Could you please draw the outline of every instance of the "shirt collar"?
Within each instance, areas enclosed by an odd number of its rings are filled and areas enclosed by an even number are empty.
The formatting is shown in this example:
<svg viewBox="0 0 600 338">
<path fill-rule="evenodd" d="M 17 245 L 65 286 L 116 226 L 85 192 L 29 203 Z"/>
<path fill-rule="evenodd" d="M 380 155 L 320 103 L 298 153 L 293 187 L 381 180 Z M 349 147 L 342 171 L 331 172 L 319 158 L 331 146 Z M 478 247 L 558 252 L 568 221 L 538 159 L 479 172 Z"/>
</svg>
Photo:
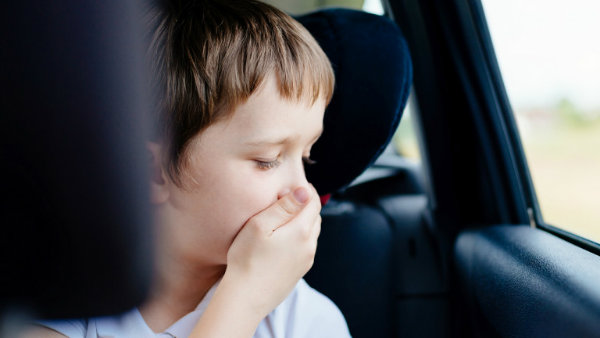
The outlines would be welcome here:
<svg viewBox="0 0 600 338">
<path fill-rule="evenodd" d="M 178 320 L 166 330 L 161 333 L 153 333 L 144 320 L 137 308 L 120 316 L 101 317 L 93 319 L 98 336 L 113 336 L 118 337 L 122 336 L 151 337 L 164 337 L 166 334 L 177 338 L 188 337 L 198 321 L 206 309 L 215 292 L 220 280 L 212 286 L 194 310 Z"/>
<path fill-rule="evenodd" d="M 211 287 L 202 300 L 198 305 L 195 310 L 189 313 L 180 319 L 167 329 L 164 333 L 167 333 L 178 338 L 183 337 L 188 337 L 206 309 L 216 290 L 220 282 L 220 279 Z"/>
</svg>

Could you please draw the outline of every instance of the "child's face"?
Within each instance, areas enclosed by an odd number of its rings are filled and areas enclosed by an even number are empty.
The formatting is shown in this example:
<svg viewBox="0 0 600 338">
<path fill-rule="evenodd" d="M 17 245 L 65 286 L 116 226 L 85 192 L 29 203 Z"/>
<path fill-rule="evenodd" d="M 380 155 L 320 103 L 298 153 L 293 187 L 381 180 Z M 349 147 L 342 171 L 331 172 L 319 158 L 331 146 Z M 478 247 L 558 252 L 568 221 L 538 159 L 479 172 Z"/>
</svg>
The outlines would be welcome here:
<svg viewBox="0 0 600 338">
<path fill-rule="evenodd" d="M 181 189 L 172 184 L 169 185 L 169 198 L 159 210 L 162 226 L 171 242 L 170 246 L 176 246 L 192 259 L 225 265 L 227 252 L 234 237 L 248 219 L 273 203 L 280 197 L 297 187 L 308 185 L 304 172 L 303 157 L 308 157 L 312 146 L 321 134 L 325 102 L 320 98 L 312 107 L 306 102 L 294 102 L 281 98 L 275 79 L 271 77 L 266 80 L 262 88 L 256 92 L 244 103 L 238 106 L 231 116 L 213 124 L 193 139 L 189 146 L 189 165 L 183 169 L 183 181 L 187 189 Z"/>
</svg>

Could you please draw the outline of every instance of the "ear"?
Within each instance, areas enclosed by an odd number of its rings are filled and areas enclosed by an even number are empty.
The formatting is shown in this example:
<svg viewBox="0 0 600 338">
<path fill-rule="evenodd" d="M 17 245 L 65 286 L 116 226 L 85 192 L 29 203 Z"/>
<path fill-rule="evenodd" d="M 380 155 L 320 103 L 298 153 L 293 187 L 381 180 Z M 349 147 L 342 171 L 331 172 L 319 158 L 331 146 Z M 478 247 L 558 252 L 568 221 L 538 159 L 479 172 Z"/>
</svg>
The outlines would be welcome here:
<svg viewBox="0 0 600 338">
<path fill-rule="evenodd" d="M 151 173 L 150 187 L 151 189 L 151 202 L 154 204 L 161 204 L 166 202 L 169 197 L 169 180 L 163 167 L 163 161 L 162 161 L 164 149 L 160 144 L 152 142 L 147 142 L 147 148 L 149 153 Z"/>
</svg>

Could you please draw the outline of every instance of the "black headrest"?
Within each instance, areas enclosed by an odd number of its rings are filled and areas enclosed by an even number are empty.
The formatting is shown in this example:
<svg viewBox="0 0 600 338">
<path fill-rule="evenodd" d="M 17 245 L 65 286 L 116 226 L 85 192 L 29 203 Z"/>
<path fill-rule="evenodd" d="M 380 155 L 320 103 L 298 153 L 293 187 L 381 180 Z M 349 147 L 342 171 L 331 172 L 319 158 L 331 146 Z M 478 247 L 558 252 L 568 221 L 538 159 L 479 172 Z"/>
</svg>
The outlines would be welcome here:
<svg viewBox="0 0 600 338">
<path fill-rule="evenodd" d="M 412 64 L 406 43 L 398 27 L 388 18 L 354 10 L 344 9 L 325 9 L 296 18 L 311 32 L 332 62 L 336 78 L 336 86 L 332 100 L 325 114 L 323 135 L 313 148 L 311 156 L 317 163 L 307 168 L 307 178 L 317 189 L 321 195 L 333 192 L 346 186 L 374 162 L 389 142 L 398 126 L 402 112 L 406 103 L 412 81 Z"/>
</svg>

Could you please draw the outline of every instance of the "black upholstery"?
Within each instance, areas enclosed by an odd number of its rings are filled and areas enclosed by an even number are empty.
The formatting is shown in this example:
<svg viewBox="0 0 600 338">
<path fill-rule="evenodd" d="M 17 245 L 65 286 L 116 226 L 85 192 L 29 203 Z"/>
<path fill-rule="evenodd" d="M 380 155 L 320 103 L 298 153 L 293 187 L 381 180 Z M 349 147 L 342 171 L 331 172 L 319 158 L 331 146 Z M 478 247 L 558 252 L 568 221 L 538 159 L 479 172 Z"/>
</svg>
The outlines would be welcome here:
<svg viewBox="0 0 600 338">
<path fill-rule="evenodd" d="M 323 209 L 322 229 L 314 266 L 305 277 L 309 284 L 332 299 L 345 316 L 353 337 L 389 337 L 400 336 L 441 337 L 447 332 L 447 300 L 444 268 L 440 255 L 439 244 L 431 229 L 430 207 L 423 187 L 420 168 L 395 159 L 376 162 L 389 169 L 388 176 L 362 183 L 339 192 L 376 160 L 386 146 L 396 129 L 407 98 L 412 78 L 410 58 L 406 44 L 398 28 L 389 19 L 356 11 L 338 9 L 321 11 L 299 18 L 317 39 L 332 61 L 336 74 L 336 91 L 331 105 L 325 114 L 325 133 L 316 145 L 313 154 L 318 163 L 307 171 L 308 179 L 323 193 L 338 191 Z"/>
<path fill-rule="evenodd" d="M 321 195 L 333 192 L 347 185 L 373 163 L 383 150 L 396 130 L 407 99 L 412 81 L 412 66 L 406 43 L 398 27 L 388 18 L 353 10 L 343 9 L 326 9 L 297 18 L 314 36 L 330 59 L 336 76 L 336 85 L 333 97 L 324 117 L 324 133 L 311 152 L 311 157 L 318 163 L 307 168 L 307 177 Z"/>
<path fill-rule="evenodd" d="M 393 229 L 383 214 L 376 207 L 350 201 L 331 201 L 322 212 L 323 223 L 316 260 L 313 268 L 305 278 L 309 284 L 325 294 L 335 302 L 346 318 L 351 334 L 355 337 L 387 337 L 393 329 L 393 314 L 394 300 L 391 296 L 393 277 Z"/>
<path fill-rule="evenodd" d="M 329 297 L 336 303 L 346 318 L 353 337 L 442 337 L 448 332 L 448 300 L 445 270 L 439 249 L 440 245 L 432 230 L 430 207 L 422 186 L 414 185 L 420 172 L 411 167 L 397 168 L 393 175 L 351 187 L 342 193 L 335 194 L 331 201 L 322 210 L 322 229 L 314 265 L 305 277 L 309 284 Z M 390 190 L 382 190 L 381 185 L 386 185 Z"/>
<path fill-rule="evenodd" d="M 466 306 L 458 311 L 466 317 L 471 329 L 461 333 L 466 337 L 598 337 L 600 333 L 600 266 L 597 255 L 578 247 L 542 230 L 534 229 L 529 226 L 498 225 L 481 229 L 465 231 L 457 239 L 455 246 L 455 264 Z"/>
</svg>

